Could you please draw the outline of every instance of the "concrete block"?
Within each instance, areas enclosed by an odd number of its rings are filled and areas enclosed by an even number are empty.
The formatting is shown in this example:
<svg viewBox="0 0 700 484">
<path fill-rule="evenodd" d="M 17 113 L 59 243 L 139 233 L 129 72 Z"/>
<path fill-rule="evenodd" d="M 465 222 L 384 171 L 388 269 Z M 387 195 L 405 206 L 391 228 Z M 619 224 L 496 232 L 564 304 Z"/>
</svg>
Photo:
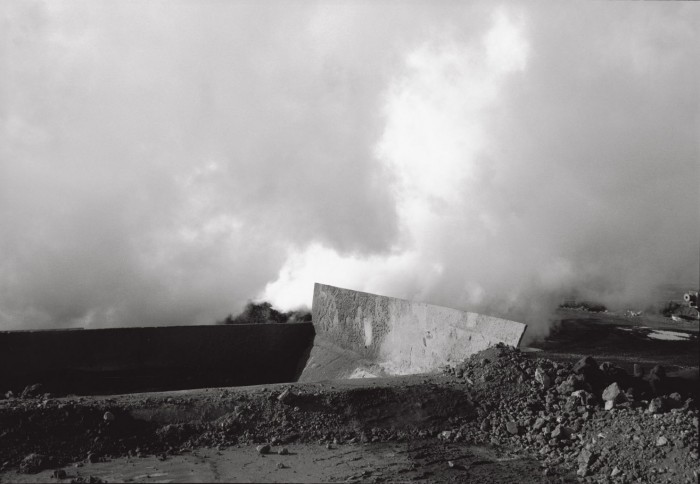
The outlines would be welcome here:
<svg viewBox="0 0 700 484">
<path fill-rule="evenodd" d="M 449 362 L 460 361 L 468 356 L 500 342 L 515 346 L 519 344 L 526 328 L 525 324 L 465 311 L 345 289 L 316 283 L 314 289 L 312 314 L 317 337 L 307 366 L 301 377 L 302 381 L 365 376 L 400 375 L 433 372 Z"/>
</svg>

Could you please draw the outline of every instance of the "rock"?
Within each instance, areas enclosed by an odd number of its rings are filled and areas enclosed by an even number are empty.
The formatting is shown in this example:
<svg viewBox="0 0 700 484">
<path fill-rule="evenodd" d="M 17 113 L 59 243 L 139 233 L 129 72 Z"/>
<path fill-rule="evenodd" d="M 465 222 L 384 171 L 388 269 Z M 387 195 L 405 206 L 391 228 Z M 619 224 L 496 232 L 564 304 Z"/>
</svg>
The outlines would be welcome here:
<svg viewBox="0 0 700 484">
<path fill-rule="evenodd" d="M 589 385 L 591 390 L 595 393 L 597 393 L 606 385 L 606 378 L 604 373 L 600 369 L 593 357 L 587 356 L 578 361 L 573 367 L 573 372 L 577 375 L 581 376 L 584 382 Z"/>
<path fill-rule="evenodd" d="M 271 448 L 269 444 L 261 444 L 263 445 L 258 445 L 256 448 L 257 452 L 262 455 L 265 455 L 270 453 Z"/>
<path fill-rule="evenodd" d="M 113 413 L 109 411 L 106 411 L 103 416 L 104 421 L 109 422 L 111 422 L 115 420 L 115 417 Z"/>
<path fill-rule="evenodd" d="M 20 462 L 19 469 L 20 473 L 30 474 L 34 474 L 39 472 L 49 466 L 51 459 L 45 455 L 33 453 L 28 455 Z"/>
<path fill-rule="evenodd" d="M 545 420 L 542 418 L 538 418 L 534 423 L 532 427 L 535 430 L 540 430 L 545 424 Z"/>
<path fill-rule="evenodd" d="M 659 447 L 667 445 L 668 441 L 668 439 L 664 436 L 659 436 L 656 442 L 656 446 Z"/>
<path fill-rule="evenodd" d="M 512 421 L 510 421 L 506 423 L 506 428 L 508 432 L 514 435 L 518 435 L 519 431 L 519 427 L 517 423 Z"/>
<path fill-rule="evenodd" d="M 561 425 L 557 425 L 557 427 L 552 431 L 551 436 L 552 438 L 557 439 L 568 439 L 572 433 L 571 429 L 570 429 L 566 427 L 562 427 Z"/>
<path fill-rule="evenodd" d="M 605 402 L 604 410 L 608 411 L 613 409 L 615 405 L 614 401 L 610 400 L 609 400 Z"/>
<path fill-rule="evenodd" d="M 5 397 L 6 399 L 10 399 L 15 397 L 14 392 L 13 392 L 10 390 L 5 393 Z"/>
<path fill-rule="evenodd" d="M 576 381 L 573 377 L 569 377 L 556 387 L 559 394 L 564 395 L 569 395 L 576 390 L 575 385 L 575 381 Z"/>
<path fill-rule="evenodd" d="M 289 452 L 288 448 L 284 447 L 282 447 L 278 452 L 279 455 L 288 455 L 289 453 Z"/>
<path fill-rule="evenodd" d="M 615 477 L 621 473 L 621 471 L 618 467 L 614 467 L 610 475 L 610 477 Z"/>
<path fill-rule="evenodd" d="M 607 402 L 610 401 L 617 403 L 621 402 L 625 400 L 625 396 L 617 382 L 614 382 L 604 389 L 602 396 L 603 400 Z"/>
<path fill-rule="evenodd" d="M 536 368 L 534 376 L 535 380 L 542 385 L 545 390 L 551 387 L 552 383 L 551 377 L 540 368 Z"/>
<path fill-rule="evenodd" d="M 653 414 L 662 413 L 665 409 L 664 401 L 660 398 L 656 398 L 652 399 L 649 404 L 647 411 Z"/>
<path fill-rule="evenodd" d="M 594 455 L 591 451 L 587 449 L 583 449 L 579 454 L 577 460 L 577 462 L 581 465 L 587 466 L 591 464 L 593 461 L 595 456 Z"/>
</svg>

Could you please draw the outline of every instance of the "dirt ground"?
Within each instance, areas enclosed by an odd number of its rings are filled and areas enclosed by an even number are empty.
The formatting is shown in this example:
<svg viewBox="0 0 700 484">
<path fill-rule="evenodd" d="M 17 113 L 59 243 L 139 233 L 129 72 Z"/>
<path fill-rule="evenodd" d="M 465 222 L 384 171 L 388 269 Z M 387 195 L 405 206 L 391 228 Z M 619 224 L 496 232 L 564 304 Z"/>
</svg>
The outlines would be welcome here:
<svg viewBox="0 0 700 484">
<path fill-rule="evenodd" d="M 4 474 L 13 482 L 70 482 L 81 478 L 89 482 L 90 476 L 109 482 L 296 482 L 425 481 L 439 478 L 441 482 L 472 480 L 489 483 L 505 482 L 520 483 L 525 475 L 537 476 L 542 472 L 536 459 L 521 457 L 504 457 L 490 449 L 459 444 L 439 444 L 429 440 L 404 443 L 349 444 L 327 447 L 319 444 L 292 444 L 286 447 L 289 453 L 285 455 L 271 454 L 262 457 L 252 445 L 221 449 L 199 449 L 162 460 L 155 457 L 134 458 L 124 457 L 98 463 L 87 463 L 66 468 L 66 477 L 56 480 L 51 469 L 35 474 Z"/>
<path fill-rule="evenodd" d="M 491 349 L 434 375 L 103 396 L 71 396 L 59 398 L 41 395 L 0 399 L 0 482 L 400 482 L 698 482 L 697 327 L 670 328 L 688 334 L 677 340 L 654 340 L 647 337 L 655 329 L 651 322 L 567 311 L 551 337 L 527 353 L 504 347 Z M 646 374 L 634 376 L 634 363 Z M 591 354 L 596 361 L 578 361 Z"/>
</svg>

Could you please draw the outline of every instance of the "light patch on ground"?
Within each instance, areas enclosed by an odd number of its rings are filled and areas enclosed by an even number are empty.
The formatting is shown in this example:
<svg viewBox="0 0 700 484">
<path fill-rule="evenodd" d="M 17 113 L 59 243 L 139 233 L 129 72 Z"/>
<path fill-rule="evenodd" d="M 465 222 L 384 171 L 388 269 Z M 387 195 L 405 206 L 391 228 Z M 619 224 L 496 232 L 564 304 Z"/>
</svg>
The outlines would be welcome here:
<svg viewBox="0 0 700 484">
<path fill-rule="evenodd" d="M 366 378 L 377 378 L 377 375 L 374 374 L 362 368 L 356 368 L 348 377 L 349 379 Z"/>
<path fill-rule="evenodd" d="M 659 340 L 663 340 L 678 341 L 690 339 L 690 335 L 686 333 L 677 332 L 673 331 L 661 330 L 654 330 L 647 335 L 648 338 Z"/>
<path fill-rule="evenodd" d="M 691 339 L 691 334 L 681 332 L 666 330 L 650 330 L 645 336 L 650 339 L 670 341 L 682 341 Z M 638 330 L 647 330 L 651 328 L 644 326 L 636 328 L 627 328 L 619 327 L 618 329 L 625 331 L 632 332 L 641 332 Z"/>
</svg>

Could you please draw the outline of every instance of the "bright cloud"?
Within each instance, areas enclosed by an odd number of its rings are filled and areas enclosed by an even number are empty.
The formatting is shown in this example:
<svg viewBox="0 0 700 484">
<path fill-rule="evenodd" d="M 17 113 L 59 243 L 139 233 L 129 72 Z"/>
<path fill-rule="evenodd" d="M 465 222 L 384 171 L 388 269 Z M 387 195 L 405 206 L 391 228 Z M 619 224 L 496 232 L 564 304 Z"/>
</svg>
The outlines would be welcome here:
<svg viewBox="0 0 700 484">
<path fill-rule="evenodd" d="M 268 298 L 285 309 L 309 303 L 315 281 L 522 319 L 546 332 L 546 316 L 562 295 L 573 292 L 628 307 L 645 300 L 658 282 L 677 281 L 697 284 L 700 231 L 698 168 L 698 6 L 682 3 L 542 5 L 525 2 L 335 2 L 273 3 L 203 2 L 55 2 L 10 0 L 0 4 L 0 309 L 0 328 L 209 323 L 240 310 L 249 298 Z"/>
</svg>

